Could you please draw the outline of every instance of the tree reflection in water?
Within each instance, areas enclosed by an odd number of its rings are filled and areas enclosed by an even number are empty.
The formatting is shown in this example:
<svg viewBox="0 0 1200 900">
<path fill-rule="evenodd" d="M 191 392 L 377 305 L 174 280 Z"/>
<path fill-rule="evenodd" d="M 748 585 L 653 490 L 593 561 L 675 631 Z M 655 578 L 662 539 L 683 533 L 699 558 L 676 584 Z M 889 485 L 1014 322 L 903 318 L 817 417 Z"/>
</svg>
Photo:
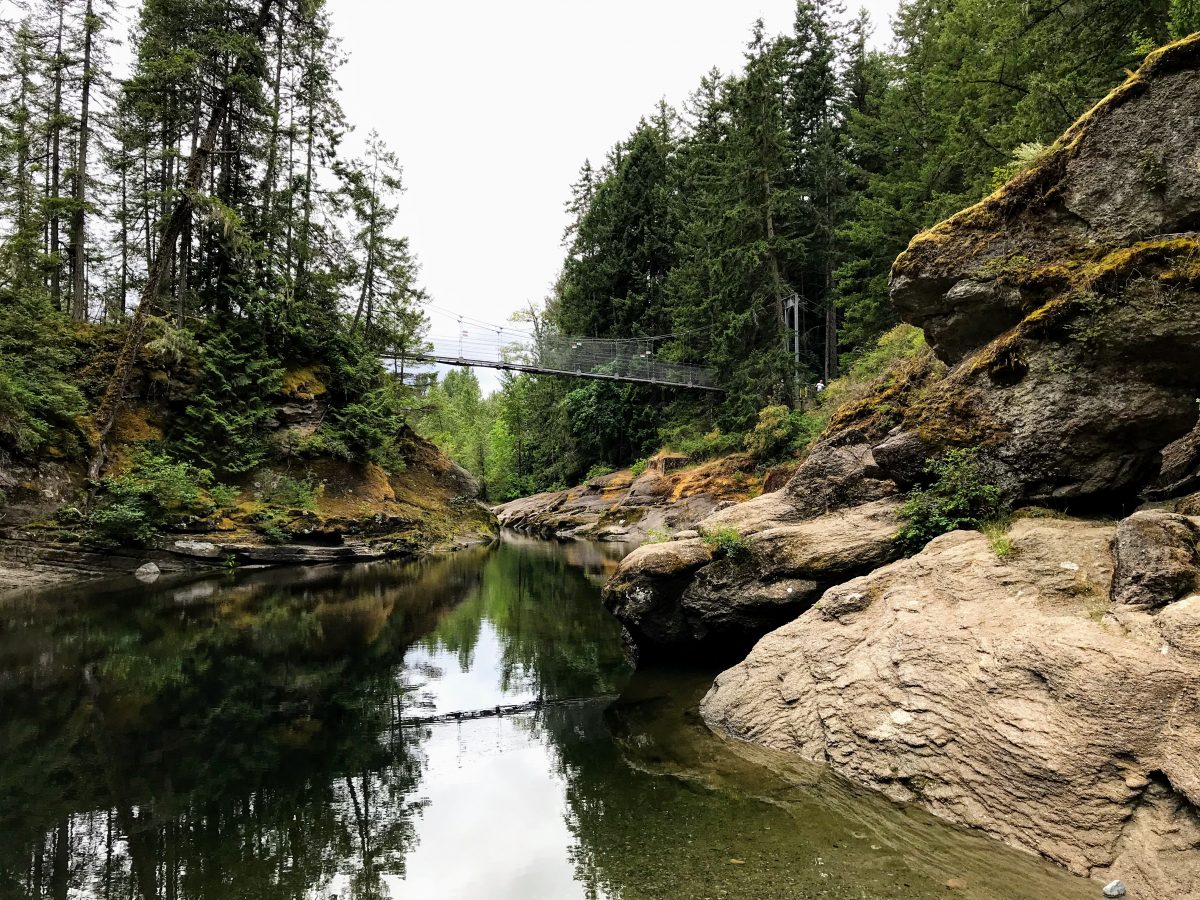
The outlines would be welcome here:
<svg viewBox="0 0 1200 900">
<path fill-rule="evenodd" d="M 354 897 L 378 897 L 385 877 L 403 875 L 405 856 L 414 841 L 421 767 L 420 732 L 395 727 L 407 705 L 406 691 L 396 673 L 408 645 L 435 627 L 442 612 L 478 588 L 485 549 L 409 565 L 259 574 L 162 590 L 125 589 L 17 599 L 0 610 L 0 896 L 66 897 L 69 892 L 105 898 L 312 897 L 340 887 Z"/>
<path fill-rule="evenodd" d="M 702 727 L 696 705 L 713 672 L 643 671 L 631 676 L 616 623 L 602 610 L 597 586 L 620 553 L 612 548 L 509 539 L 500 545 L 407 565 L 260 573 L 161 588 L 104 587 L 8 601 L 0 614 L 0 897 L 188 900 L 418 897 L 439 900 L 731 898 L 1008 898 L 1015 883 L 1029 896 L 1092 897 L 1092 884 L 844 784 L 819 767 L 722 741 Z M 429 715 L 471 713 L 528 701 L 537 707 L 528 714 L 421 725 Z"/>
</svg>

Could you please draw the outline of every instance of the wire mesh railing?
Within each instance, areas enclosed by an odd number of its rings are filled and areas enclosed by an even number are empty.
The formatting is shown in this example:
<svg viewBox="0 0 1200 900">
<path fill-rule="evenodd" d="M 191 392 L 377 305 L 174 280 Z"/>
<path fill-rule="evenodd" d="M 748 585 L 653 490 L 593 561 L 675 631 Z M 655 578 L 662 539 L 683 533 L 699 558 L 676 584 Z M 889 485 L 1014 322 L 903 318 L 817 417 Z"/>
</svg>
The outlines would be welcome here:
<svg viewBox="0 0 1200 900">
<path fill-rule="evenodd" d="M 456 337 L 436 336 L 431 339 L 432 349 L 404 354 L 405 358 L 415 361 L 505 369 L 538 373 L 661 385 L 706 390 L 720 390 L 712 371 L 700 366 L 663 360 L 657 354 L 654 340 L 580 338 L 562 335 L 522 336 L 516 340 L 499 333 L 494 339 L 476 337 L 466 333 Z"/>
</svg>

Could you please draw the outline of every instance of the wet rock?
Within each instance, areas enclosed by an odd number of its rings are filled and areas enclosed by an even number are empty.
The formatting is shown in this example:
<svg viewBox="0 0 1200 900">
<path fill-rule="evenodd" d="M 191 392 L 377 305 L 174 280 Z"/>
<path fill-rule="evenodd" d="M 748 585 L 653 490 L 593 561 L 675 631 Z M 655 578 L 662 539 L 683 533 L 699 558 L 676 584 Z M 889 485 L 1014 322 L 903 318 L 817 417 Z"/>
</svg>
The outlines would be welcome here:
<svg viewBox="0 0 1200 900">
<path fill-rule="evenodd" d="M 134 577 L 140 581 L 146 583 L 152 583 L 160 577 L 161 571 L 158 565 L 153 562 L 147 562 L 137 568 L 134 573 Z"/>
<path fill-rule="evenodd" d="M 1112 598 L 1114 602 L 1132 606 L 1155 608 L 1171 603 L 1195 589 L 1200 579 L 1200 553 L 1196 552 L 1200 539 L 1200 525 L 1185 516 L 1156 510 L 1138 512 L 1120 522 L 1113 537 L 1112 546 L 1115 570 L 1112 586 Z"/>
<path fill-rule="evenodd" d="M 712 550 L 699 538 L 641 546 L 625 558 L 605 589 L 605 605 L 622 624 L 637 645 L 672 646 L 686 641 L 691 630 L 678 602 L 682 591 L 696 571 L 712 560 Z"/>
<path fill-rule="evenodd" d="M 1009 533 L 1015 553 L 1002 561 L 980 533 L 958 532 L 938 538 L 917 555 L 831 589 L 807 613 L 763 638 L 743 662 L 719 676 L 701 708 L 710 726 L 731 736 L 826 763 L 839 773 L 899 800 L 917 802 L 946 819 L 982 830 L 1007 843 L 1047 856 L 1079 874 L 1100 878 L 1116 870 L 1140 896 L 1194 898 L 1200 881 L 1200 710 L 1194 686 L 1200 682 L 1200 659 L 1167 646 L 1163 634 L 1191 635 L 1197 612 L 1187 598 L 1158 612 L 1123 607 L 1119 625 L 1110 618 L 1112 526 L 1076 520 L 1020 519 Z"/>
<path fill-rule="evenodd" d="M 199 559 L 216 560 L 223 556 L 223 549 L 212 542 L 189 540 L 180 540 L 173 543 L 171 547 L 172 551 L 180 555 Z"/>
</svg>

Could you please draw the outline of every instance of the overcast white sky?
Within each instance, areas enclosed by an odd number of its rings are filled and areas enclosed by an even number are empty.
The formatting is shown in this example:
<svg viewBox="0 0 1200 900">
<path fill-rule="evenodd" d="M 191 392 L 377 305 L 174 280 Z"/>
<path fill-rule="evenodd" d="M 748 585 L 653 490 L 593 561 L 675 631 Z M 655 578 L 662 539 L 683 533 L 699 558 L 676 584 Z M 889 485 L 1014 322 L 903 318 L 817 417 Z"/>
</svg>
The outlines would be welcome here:
<svg viewBox="0 0 1200 900">
<path fill-rule="evenodd" d="M 752 23 L 761 16 L 771 33 L 790 30 L 795 0 L 537 0 L 456 0 L 442 3 L 329 0 L 335 28 L 350 59 L 340 73 L 345 110 L 356 129 L 346 148 L 352 153 L 372 127 L 378 130 L 404 164 L 407 192 L 401 202 L 400 228 L 409 236 L 434 306 L 501 324 L 515 311 L 546 296 L 562 261 L 563 204 L 585 158 L 597 161 L 663 98 L 676 107 L 714 64 L 727 72 L 739 68 Z M 875 44 L 886 45 L 896 0 L 867 0 L 875 23 Z M 455 335 L 456 322 L 432 310 L 433 334 Z"/>
</svg>

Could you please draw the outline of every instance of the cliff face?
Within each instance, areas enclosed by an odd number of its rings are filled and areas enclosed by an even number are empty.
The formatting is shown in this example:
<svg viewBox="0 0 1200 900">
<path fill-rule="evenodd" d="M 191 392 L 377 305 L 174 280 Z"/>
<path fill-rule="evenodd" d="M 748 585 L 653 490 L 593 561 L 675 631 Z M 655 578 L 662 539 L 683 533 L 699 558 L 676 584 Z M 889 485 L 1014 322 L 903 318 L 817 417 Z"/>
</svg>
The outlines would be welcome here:
<svg viewBox="0 0 1200 900">
<path fill-rule="evenodd" d="M 202 516 L 182 515 L 148 546 L 132 543 L 95 542 L 79 515 L 87 484 L 82 461 L 70 458 L 30 460 L 0 451 L 0 592 L 89 578 L 129 575 L 150 561 L 162 572 L 238 564 L 302 564 L 404 557 L 493 539 L 496 533 L 495 517 L 477 498 L 481 490 L 474 478 L 419 435 L 404 427 L 396 437 L 396 448 L 405 465 L 391 472 L 372 462 L 352 462 L 325 454 L 278 456 L 231 485 L 236 497 L 231 503 Z M 319 394 L 294 390 L 277 399 L 276 413 L 269 425 L 274 445 L 285 447 L 314 430 L 326 411 Z M 166 411 L 139 403 L 123 411 L 114 433 L 114 468 L 124 465 L 138 446 L 161 438 Z M 264 498 L 266 487 L 285 477 L 312 486 L 312 501 L 301 505 Z"/>
<path fill-rule="evenodd" d="M 1154 53 L 1140 70 L 1064 134 L 1032 167 L 988 198 L 916 238 L 894 265 L 891 298 L 905 320 L 920 326 L 949 373 L 925 383 L 923 395 L 907 404 L 900 423 L 874 448 L 874 458 L 889 476 L 906 483 L 930 453 L 947 446 L 978 445 L 992 458 L 998 479 L 1015 499 L 1063 504 L 1102 503 L 1134 497 L 1159 475 L 1163 451 L 1196 424 L 1200 377 L 1194 358 L 1200 343 L 1200 56 L 1200 35 Z"/>
<path fill-rule="evenodd" d="M 932 350 L 882 377 L 870 395 L 837 411 L 828 429 L 783 490 L 717 512 L 697 526 L 703 533 L 732 528 L 742 536 L 742 553 L 718 558 L 695 540 L 644 548 L 627 559 L 607 588 L 606 600 L 641 646 L 702 654 L 720 635 L 762 636 L 745 661 L 721 675 L 702 706 L 709 726 L 732 737 L 799 754 L 870 786 L 1097 878 L 1123 878 L 1135 896 L 1200 898 L 1200 525 L 1200 495 L 1182 496 L 1200 486 L 1200 365 L 1200 34 L 1154 53 L 1140 70 L 1074 126 L 1028 170 L 980 203 L 917 237 L 893 267 L 892 296 L 904 319 L 924 329 Z M 1085 522 L 1053 511 L 1017 518 L 1007 537 L 958 532 L 940 537 L 911 559 L 896 561 L 895 530 L 870 528 L 921 477 L 927 461 L 956 446 L 976 448 L 988 476 L 1011 503 L 1114 516 Z M 1117 522 L 1131 505 L 1147 497 L 1177 511 L 1145 510 Z M 809 574 L 829 559 L 852 557 L 824 581 Z M 793 620 L 773 631 L 769 615 L 746 616 L 747 604 Z M 804 583 L 801 601 L 780 610 L 780 592 Z"/>
</svg>

